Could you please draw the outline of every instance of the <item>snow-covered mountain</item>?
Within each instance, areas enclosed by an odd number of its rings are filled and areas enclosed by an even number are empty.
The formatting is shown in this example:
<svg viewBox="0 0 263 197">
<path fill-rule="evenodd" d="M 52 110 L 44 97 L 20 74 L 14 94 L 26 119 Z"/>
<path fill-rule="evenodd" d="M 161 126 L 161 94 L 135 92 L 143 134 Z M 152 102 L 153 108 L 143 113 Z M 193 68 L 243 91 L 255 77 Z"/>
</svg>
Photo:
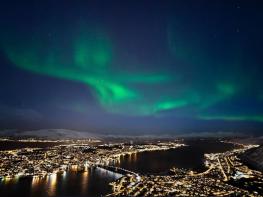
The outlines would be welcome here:
<svg viewBox="0 0 263 197">
<path fill-rule="evenodd" d="M 57 139 L 82 139 L 80 138 L 98 139 L 99 137 L 95 134 L 83 131 L 79 131 L 64 129 L 39 129 L 41 130 L 24 131 L 8 130 L 0 131 L 0 136 L 4 136 L 23 137 L 36 137 L 40 138 Z"/>
</svg>

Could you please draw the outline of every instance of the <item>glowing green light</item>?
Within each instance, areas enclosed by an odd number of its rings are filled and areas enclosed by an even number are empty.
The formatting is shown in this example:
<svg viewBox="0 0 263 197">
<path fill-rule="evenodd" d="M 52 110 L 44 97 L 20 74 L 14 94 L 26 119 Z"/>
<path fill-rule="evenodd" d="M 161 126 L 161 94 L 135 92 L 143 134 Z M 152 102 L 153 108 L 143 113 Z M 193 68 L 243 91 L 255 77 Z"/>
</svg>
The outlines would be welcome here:
<svg viewBox="0 0 263 197">
<path fill-rule="evenodd" d="M 217 86 L 218 90 L 224 95 L 232 95 L 234 94 L 236 90 L 234 85 L 233 84 L 225 83 L 219 83 Z"/>
<path fill-rule="evenodd" d="M 35 73 L 51 76 L 83 83 L 86 84 L 92 88 L 95 96 L 102 107 L 108 111 L 118 113 L 122 113 L 140 115 L 148 115 L 156 113 L 160 111 L 177 107 L 182 104 L 164 101 L 158 104 L 159 97 L 153 98 L 148 104 L 147 97 L 149 93 L 154 91 L 145 92 L 136 86 L 141 85 L 152 88 L 152 84 L 162 85 L 171 82 L 172 78 L 166 74 L 158 74 L 150 72 L 138 73 L 123 71 L 114 69 L 112 62 L 113 54 L 111 42 L 107 36 L 103 33 L 94 32 L 90 31 L 82 32 L 71 40 L 73 52 L 65 57 L 63 49 L 59 46 L 63 44 L 55 40 L 53 45 L 58 47 L 50 48 L 42 48 L 42 36 L 34 42 L 24 39 L 18 39 L 17 43 L 14 45 L 9 42 L 4 41 L 4 50 L 7 56 L 12 63 L 19 67 Z M 13 39 L 11 42 L 15 42 Z"/>
<path fill-rule="evenodd" d="M 136 98 L 136 93 L 130 89 L 119 84 L 117 84 L 113 82 L 103 80 L 91 79 L 89 80 L 88 80 L 90 85 L 95 89 L 97 98 L 100 100 L 101 104 L 106 105 L 111 105 L 115 103 L 121 104 L 120 103 L 129 101 L 135 98 Z"/>
<path fill-rule="evenodd" d="M 61 33 L 65 39 L 55 39 L 51 41 L 46 38 L 40 31 L 34 33 L 34 40 L 30 39 L 32 35 L 27 36 L 21 35 L 17 32 L 1 37 L 1 46 L 8 59 L 16 66 L 22 69 L 35 73 L 73 81 L 87 85 L 102 108 L 108 112 L 130 115 L 155 115 L 169 110 L 186 109 L 195 116 L 195 114 L 201 114 L 214 105 L 227 99 L 235 98 L 244 85 L 240 81 L 243 77 L 232 77 L 233 73 L 220 68 L 226 63 L 231 67 L 233 63 L 240 64 L 240 61 L 236 60 L 229 62 L 222 62 L 210 55 L 210 50 L 202 44 L 203 38 L 194 32 L 185 33 L 180 27 L 175 25 L 168 29 L 168 48 L 171 50 L 169 54 L 174 61 L 167 61 L 164 59 L 162 65 L 131 65 L 130 60 L 124 60 L 118 55 L 114 41 L 108 35 L 106 31 L 92 29 L 91 27 L 85 28 L 81 27 L 80 30 L 62 30 Z M 198 118 L 207 120 L 217 119 L 233 121 L 249 120 L 262 122 L 262 115 L 232 116 L 211 114 L 211 116 L 201 116 Z M 83 107 L 75 106 L 75 109 L 79 111 Z M 174 66 L 174 69 L 167 69 L 167 66 Z M 145 68 L 154 68 L 154 70 L 148 69 Z M 209 75 L 206 73 L 209 69 Z"/>
<path fill-rule="evenodd" d="M 75 46 L 74 54 L 75 65 L 85 69 L 89 68 L 96 69 L 103 69 L 111 63 L 112 55 L 111 45 L 109 40 L 105 38 L 95 36 L 97 35 L 87 34 L 89 35 L 83 36 L 76 41 Z"/>
<path fill-rule="evenodd" d="M 263 122 L 263 115 L 249 115 L 245 116 L 241 115 L 230 116 L 226 115 L 214 116 L 212 115 L 210 116 L 203 115 L 198 117 L 201 119 L 206 120 L 216 120 L 233 121 L 252 121 Z"/>
<path fill-rule="evenodd" d="M 155 109 L 157 111 L 168 110 L 177 108 L 182 107 L 187 105 L 189 103 L 185 100 L 177 100 L 173 101 L 167 101 L 161 102 L 156 104 Z"/>
</svg>

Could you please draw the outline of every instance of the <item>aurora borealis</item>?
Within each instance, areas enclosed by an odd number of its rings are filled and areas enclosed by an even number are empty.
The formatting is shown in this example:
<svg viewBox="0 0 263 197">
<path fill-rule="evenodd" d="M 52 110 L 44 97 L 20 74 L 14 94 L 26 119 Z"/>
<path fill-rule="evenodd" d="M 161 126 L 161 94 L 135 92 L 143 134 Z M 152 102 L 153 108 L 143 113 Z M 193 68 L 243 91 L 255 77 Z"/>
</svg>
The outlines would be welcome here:
<svg viewBox="0 0 263 197">
<path fill-rule="evenodd" d="M 44 127 L 39 122 L 47 123 L 56 120 L 57 124 L 51 123 L 55 127 L 66 127 L 91 128 L 109 127 L 127 130 L 134 128 L 153 128 L 175 130 L 183 130 L 183 125 L 191 125 L 191 128 L 217 130 L 220 124 L 224 125 L 223 129 L 238 129 L 241 125 L 250 128 L 261 128 L 263 121 L 262 59 L 263 29 L 262 24 L 263 14 L 259 11 L 258 1 L 245 2 L 241 1 L 222 2 L 216 1 L 187 2 L 181 1 L 128 1 L 124 3 L 120 1 L 108 2 L 104 1 L 71 3 L 67 1 L 62 3 L 49 1 L 42 3 L 31 1 L 22 3 L 18 2 L 3 5 L 0 38 L 1 62 L 5 74 L 0 81 L 2 91 L 0 100 L 1 116 L 5 116 L 8 110 L 8 122 L 20 121 L 21 115 L 17 116 L 17 109 L 27 109 L 38 112 L 40 117 L 38 124 L 28 120 L 27 127 Z M 17 87 L 28 90 L 24 92 L 17 91 Z M 70 126 L 69 120 L 77 122 Z M 11 127 L 6 123 L 4 128 Z M 30 83 L 25 78 L 31 78 Z"/>
</svg>

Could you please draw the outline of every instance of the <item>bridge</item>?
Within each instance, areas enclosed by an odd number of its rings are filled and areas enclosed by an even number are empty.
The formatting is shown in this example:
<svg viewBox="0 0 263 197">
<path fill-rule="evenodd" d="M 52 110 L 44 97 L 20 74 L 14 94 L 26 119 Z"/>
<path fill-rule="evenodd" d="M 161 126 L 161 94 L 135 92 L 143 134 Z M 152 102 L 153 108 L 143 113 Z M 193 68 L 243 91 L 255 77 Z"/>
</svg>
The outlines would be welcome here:
<svg viewBox="0 0 263 197">
<path fill-rule="evenodd" d="M 122 168 L 114 166 L 108 165 L 104 165 L 98 164 L 94 167 L 104 168 L 103 169 L 113 172 L 118 173 L 124 175 L 131 174 L 137 177 L 138 176 L 139 176 L 138 174 L 132 171 Z"/>
</svg>

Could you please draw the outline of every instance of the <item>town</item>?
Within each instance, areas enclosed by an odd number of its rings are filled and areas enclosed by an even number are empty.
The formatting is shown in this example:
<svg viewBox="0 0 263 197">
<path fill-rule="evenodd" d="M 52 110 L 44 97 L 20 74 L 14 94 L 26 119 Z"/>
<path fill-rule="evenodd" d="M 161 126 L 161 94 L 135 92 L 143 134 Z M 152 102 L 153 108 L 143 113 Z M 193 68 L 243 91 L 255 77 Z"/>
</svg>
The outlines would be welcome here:
<svg viewBox="0 0 263 197">
<path fill-rule="evenodd" d="M 171 175 L 167 176 L 155 176 L 151 175 L 147 176 L 131 175 L 124 176 L 112 184 L 114 192 L 108 196 L 232 196 L 261 196 L 263 191 L 262 184 L 263 186 L 263 175 L 261 172 L 249 169 L 246 165 L 243 164 L 237 156 L 247 150 L 256 146 L 254 145 L 248 145 L 246 146 L 242 146 L 242 148 L 236 149 L 222 153 L 205 154 L 205 164 L 208 169 L 204 172 L 198 173 L 184 169 L 170 168 Z M 253 186 L 253 191 L 248 188 Z"/>
<path fill-rule="evenodd" d="M 131 155 L 146 151 L 163 151 L 178 148 L 187 145 L 180 141 L 154 142 L 142 144 L 124 143 L 102 143 L 94 142 L 90 141 L 81 141 L 81 143 L 68 143 L 45 148 L 26 148 L 2 151 L 0 153 L 1 160 L 0 167 L 0 178 L 2 181 L 14 178 L 30 177 L 37 178 L 43 178 L 72 170 L 76 171 L 85 172 L 91 167 L 99 168 L 120 174 L 120 177 L 114 182 L 110 183 L 112 187 L 112 192 L 106 196 L 203 196 L 247 196 L 249 195 L 258 196 L 262 195 L 263 175 L 261 172 L 251 169 L 241 162 L 238 156 L 247 150 L 257 146 L 255 145 L 240 145 L 235 149 L 221 153 L 210 153 L 204 155 L 204 163 L 206 170 L 202 172 L 196 172 L 192 170 L 173 168 L 169 169 L 169 174 L 165 175 L 145 175 L 115 166 L 119 162 L 121 157 L 127 155 Z"/>
<path fill-rule="evenodd" d="M 62 173 L 65 171 L 75 169 L 79 171 L 85 171 L 88 167 L 95 166 L 110 166 L 117 162 L 121 156 L 128 155 L 135 153 L 146 151 L 166 150 L 183 146 L 184 144 L 176 142 L 171 142 L 151 144 L 136 145 L 121 143 L 94 144 L 89 139 L 86 144 L 80 143 L 72 144 L 67 141 L 68 144 L 59 145 L 46 148 L 26 148 L 4 151 L 0 151 L 1 162 L 0 165 L 0 178 L 5 179 L 17 177 L 24 177 L 28 176 L 41 177 L 56 173 Z"/>
</svg>

